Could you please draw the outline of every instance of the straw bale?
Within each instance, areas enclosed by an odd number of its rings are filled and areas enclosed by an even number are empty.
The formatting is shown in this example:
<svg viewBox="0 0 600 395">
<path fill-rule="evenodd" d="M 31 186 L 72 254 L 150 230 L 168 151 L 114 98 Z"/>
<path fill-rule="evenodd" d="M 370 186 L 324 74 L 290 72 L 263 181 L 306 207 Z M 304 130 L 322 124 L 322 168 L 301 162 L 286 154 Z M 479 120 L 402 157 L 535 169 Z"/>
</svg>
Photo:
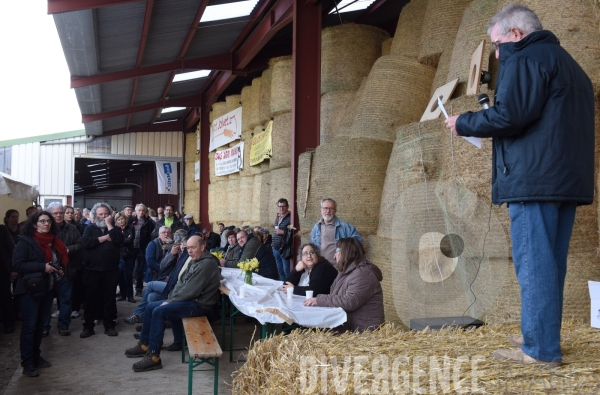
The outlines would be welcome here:
<svg viewBox="0 0 600 395">
<path fill-rule="evenodd" d="M 245 200 L 245 197 L 240 195 L 240 180 L 227 180 L 226 183 L 226 192 L 225 199 L 222 203 L 225 207 L 225 219 L 230 222 L 239 222 L 239 216 L 238 212 L 240 200 Z"/>
<path fill-rule="evenodd" d="M 437 67 L 440 56 L 442 52 L 453 46 L 458 28 L 461 21 L 464 10 L 472 0 L 429 0 L 427 4 L 421 32 L 420 43 L 420 49 L 418 57 L 421 63 Z"/>
<path fill-rule="evenodd" d="M 443 51 L 440 57 L 433 82 L 431 86 L 430 93 L 430 97 L 433 95 L 436 89 L 448 83 L 447 76 L 449 71 L 451 58 L 452 54 L 452 48 L 450 47 Z"/>
<path fill-rule="evenodd" d="M 259 104 L 260 82 L 255 83 L 255 78 L 251 86 L 245 86 L 242 90 L 241 94 L 242 108 L 242 130 L 248 130 L 252 129 L 259 124 L 259 114 L 258 116 Z"/>
<path fill-rule="evenodd" d="M 393 37 L 391 38 L 389 38 L 382 42 L 381 55 L 381 56 L 385 56 L 390 54 L 393 42 Z"/>
<path fill-rule="evenodd" d="M 208 153 L 209 171 L 209 177 L 210 183 L 213 183 L 225 180 L 227 179 L 227 176 L 221 176 L 217 177 L 215 174 L 215 151 Z"/>
<path fill-rule="evenodd" d="M 198 189 L 192 190 L 186 190 L 184 197 L 184 214 L 191 214 L 197 219 L 199 215 L 199 208 Z"/>
<path fill-rule="evenodd" d="M 226 222 L 228 219 L 226 213 L 226 208 L 229 203 L 227 197 L 227 191 L 228 183 L 226 180 L 221 182 L 216 182 L 209 184 L 208 192 L 209 204 L 209 217 L 211 222 Z"/>
<path fill-rule="evenodd" d="M 253 223 L 262 225 L 270 223 L 269 217 L 272 216 L 273 207 L 269 205 L 270 181 L 271 174 L 268 172 L 266 173 L 258 174 L 254 176 L 254 182 L 252 210 L 251 219 Z"/>
<path fill-rule="evenodd" d="M 297 194 L 296 198 L 297 202 L 297 210 L 300 221 L 301 227 L 298 234 L 301 238 L 302 243 L 306 242 L 310 242 L 310 231 L 314 223 L 311 225 L 305 221 L 303 221 L 303 216 L 305 219 L 305 212 L 304 208 L 307 201 L 307 195 L 309 191 L 307 183 L 312 164 L 314 160 L 314 153 L 306 152 L 299 155 L 297 163 L 298 168 L 297 177 Z"/>
<path fill-rule="evenodd" d="M 269 62 L 271 71 L 271 100 L 270 104 L 271 110 L 271 114 L 276 114 L 282 112 L 287 112 L 292 110 L 292 56 L 284 56 L 271 59 Z"/>
<path fill-rule="evenodd" d="M 272 170 L 270 172 L 268 201 L 266 207 L 266 217 L 261 217 L 261 224 L 272 224 L 275 218 L 277 207 L 277 201 L 283 197 L 289 201 L 291 198 L 291 168 L 289 167 Z"/>
<path fill-rule="evenodd" d="M 272 69 L 267 69 L 262 72 L 261 79 L 262 77 L 259 94 L 259 119 L 261 124 L 265 124 L 270 118 L 271 114 L 271 93 Z"/>
<path fill-rule="evenodd" d="M 492 352 L 500 348 L 509 348 L 508 337 L 519 332 L 519 324 L 487 325 L 471 330 L 444 329 L 440 331 L 410 331 L 390 323 L 372 332 L 336 334 L 332 331 L 314 330 L 296 330 L 285 336 L 281 334 L 253 344 L 248 352 L 246 363 L 233 373 L 232 392 L 236 394 L 313 394 L 400 393 L 469 394 L 474 393 L 497 394 L 545 394 L 572 393 L 574 388 L 579 393 L 597 393 L 599 386 L 600 366 L 597 362 L 599 341 L 597 330 L 582 322 L 564 320 L 562 327 L 562 340 L 563 366 L 547 370 L 537 365 L 523 365 L 500 363 L 491 356 Z"/>
<path fill-rule="evenodd" d="M 489 56 L 486 55 L 492 51 L 492 47 L 487 36 L 487 22 L 500 8 L 497 0 L 474 0 L 464 11 L 462 20 L 459 27 L 453 49 L 449 70 L 446 81 L 450 81 L 456 78 L 460 78 L 460 82 L 454 94 L 454 97 L 463 96 L 466 92 L 467 83 L 470 72 L 470 64 L 472 55 L 482 40 L 488 39 L 482 63 L 482 70 L 489 70 Z"/>
<path fill-rule="evenodd" d="M 435 74 L 435 68 L 420 64 L 416 60 L 403 56 L 386 56 L 378 59 L 371 71 L 367 80 L 365 88 L 351 126 L 351 137 L 356 138 L 369 138 L 393 142 L 395 137 L 391 127 L 392 123 L 405 124 L 419 120 L 430 99 L 429 91 Z"/>
<path fill-rule="evenodd" d="M 349 139 L 345 137 L 337 137 L 330 142 L 319 146 L 313 155 L 308 207 L 306 218 L 299 214 L 301 229 L 310 231 L 321 215 L 319 205 L 320 200 L 329 196 L 338 202 L 338 214 L 340 218 L 354 225 L 365 240 L 367 235 L 374 234 L 377 228 L 382 189 L 392 144 L 388 142 L 368 139 Z M 298 179 L 298 212 L 303 214 L 306 188 L 306 176 Z M 306 167 L 306 154 L 302 154 L 303 161 L 302 165 Z M 303 168 L 302 175 L 307 169 Z"/>
<path fill-rule="evenodd" d="M 227 113 L 228 112 L 227 107 L 227 103 L 225 102 L 215 102 L 212 107 L 212 111 L 210 112 L 209 117 L 210 122 L 211 122 Z"/>
<path fill-rule="evenodd" d="M 189 190 L 198 188 L 199 184 L 198 181 L 195 181 L 195 163 L 193 162 L 185 162 L 184 166 L 185 166 L 184 184 L 183 186 L 185 190 Z"/>
<path fill-rule="evenodd" d="M 197 146 L 196 141 L 196 133 L 185 133 L 185 162 L 195 162 L 199 160 L 199 156 L 196 150 Z"/>
<path fill-rule="evenodd" d="M 439 180 L 439 174 L 441 170 L 440 155 L 442 148 L 440 144 L 442 129 L 437 121 L 427 121 L 422 123 L 413 123 L 401 126 L 397 130 L 397 138 L 394 144 L 389 160 L 382 194 L 377 235 L 381 237 L 392 238 L 393 216 L 396 204 L 402 192 L 407 188 L 413 185 L 424 182 L 426 178 L 431 181 Z M 422 172 L 425 167 L 425 174 Z"/>
<path fill-rule="evenodd" d="M 359 88 L 361 82 L 369 73 L 374 63 L 381 55 L 382 42 L 389 38 L 389 33 L 373 26 L 347 23 L 323 29 L 322 33 L 321 56 L 321 95 L 329 92 L 343 90 L 355 90 Z"/>
<path fill-rule="evenodd" d="M 271 170 L 278 169 L 284 167 L 289 167 L 291 164 L 291 145 L 292 123 L 292 112 L 285 112 L 274 115 L 272 134 L 272 156 L 268 161 L 270 171 Z"/>
<path fill-rule="evenodd" d="M 320 135 L 320 144 L 323 144 L 332 140 L 337 134 L 349 104 L 353 101 L 356 96 L 356 91 L 335 91 L 333 92 L 329 92 L 321 96 Z"/>
<path fill-rule="evenodd" d="M 415 58 L 419 57 L 420 47 L 421 29 L 424 21 L 428 0 L 411 0 L 402 10 L 395 33 L 390 54 L 398 56 L 400 55 Z"/>
<path fill-rule="evenodd" d="M 257 199 L 254 199 L 254 176 L 248 176 L 246 177 L 242 177 L 239 181 L 239 192 L 238 211 L 236 222 L 252 222 L 252 206 L 256 203 Z"/>
<path fill-rule="evenodd" d="M 241 105 L 241 94 L 234 94 L 236 95 L 232 95 L 226 96 L 226 111 L 229 112 L 234 110 L 240 107 Z"/>
<path fill-rule="evenodd" d="M 336 137 L 341 136 L 351 137 L 351 129 L 353 120 L 356 113 L 363 97 L 364 93 L 367 83 L 368 78 L 364 78 L 359 88 L 353 98 L 351 98 L 340 121 L 339 128 L 336 133 Z"/>
</svg>

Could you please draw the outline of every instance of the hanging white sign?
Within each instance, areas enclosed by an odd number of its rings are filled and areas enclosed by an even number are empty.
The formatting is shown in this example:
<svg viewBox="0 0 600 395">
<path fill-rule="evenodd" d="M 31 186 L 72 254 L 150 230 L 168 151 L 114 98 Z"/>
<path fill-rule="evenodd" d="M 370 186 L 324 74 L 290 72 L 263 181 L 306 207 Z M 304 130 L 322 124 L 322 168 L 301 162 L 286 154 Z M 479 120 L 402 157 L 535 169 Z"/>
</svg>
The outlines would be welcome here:
<svg viewBox="0 0 600 395">
<path fill-rule="evenodd" d="M 177 176 L 177 162 L 168 162 L 156 161 L 157 182 L 158 186 L 158 194 L 165 194 L 178 195 L 177 188 L 178 179 Z"/>
<path fill-rule="evenodd" d="M 211 123 L 210 132 L 210 138 L 209 153 L 215 149 L 232 142 L 241 138 L 242 128 L 242 106 L 216 119 Z"/>
<path fill-rule="evenodd" d="M 240 142 L 240 143 L 234 146 L 222 151 L 216 151 L 215 156 L 215 176 L 221 176 L 226 175 L 238 172 L 243 169 L 243 160 L 244 142 Z"/>
</svg>

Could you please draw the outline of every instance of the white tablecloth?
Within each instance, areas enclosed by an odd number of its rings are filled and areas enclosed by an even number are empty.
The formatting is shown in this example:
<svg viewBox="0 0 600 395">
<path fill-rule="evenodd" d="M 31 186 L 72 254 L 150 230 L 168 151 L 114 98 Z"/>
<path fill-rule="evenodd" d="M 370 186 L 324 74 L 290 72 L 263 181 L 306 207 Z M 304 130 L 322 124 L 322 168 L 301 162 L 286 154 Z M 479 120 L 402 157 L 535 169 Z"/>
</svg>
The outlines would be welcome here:
<svg viewBox="0 0 600 395">
<path fill-rule="evenodd" d="M 222 284 L 230 290 L 229 297 L 231 301 L 239 311 L 248 316 L 256 318 L 261 324 L 270 323 L 281 323 L 285 322 L 284 318 L 275 313 L 280 312 L 283 316 L 288 317 L 296 323 L 302 326 L 309 327 L 334 328 L 346 322 L 347 318 L 345 311 L 340 308 L 321 307 L 315 306 L 307 307 L 302 304 L 306 297 L 294 295 L 290 300 L 281 289 L 283 282 L 265 278 L 255 273 L 253 275 L 253 285 L 245 284 L 242 269 L 223 268 L 221 273 L 223 277 Z M 239 298 L 240 287 L 245 287 L 245 298 Z"/>
</svg>

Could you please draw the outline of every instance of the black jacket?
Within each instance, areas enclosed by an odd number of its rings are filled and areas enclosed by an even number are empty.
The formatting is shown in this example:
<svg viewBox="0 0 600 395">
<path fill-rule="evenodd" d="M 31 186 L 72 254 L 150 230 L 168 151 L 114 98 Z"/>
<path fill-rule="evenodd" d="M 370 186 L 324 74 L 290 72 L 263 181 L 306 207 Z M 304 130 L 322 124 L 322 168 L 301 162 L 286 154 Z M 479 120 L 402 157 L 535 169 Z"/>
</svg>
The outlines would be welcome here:
<svg viewBox="0 0 600 395">
<path fill-rule="evenodd" d="M 84 265 L 85 269 L 95 271 L 102 271 L 117 270 L 119 265 L 120 257 L 120 247 L 123 241 L 123 234 L 121 230 L 118 226 L 113 227 L 110 231 L 98 227 L 94 224 L 86 227 L 85 231 L 81 238 L 81 243 L 84 249 Z M 100 243 L 97 238 L 108 234 L 110 235 L 111 240 Z"/>
<path fill-rule="evenodd" d="M 255 256 L 259 263 L 258 274 L 264 277 L 279 281 L 280 279 L 278 272 L 276 261 L 272 249 L 270 240 L 265 244 L 261 244 L 258 249 Z"/>
<path fill-rule="evenodd" d="M 28 293 L 24 286 L 22 274 L 25 274 L 45 271 L 45 258 L 42 249 L 36 241 L 28 236 L 22 235 L 20 240 L 16 245 L 13 251 L 12 260 L 12 271 L 19 273 L 14 291 L 14 295 L 19 295 Z M 59 253 L 55 251 L 58 261 L 60 262 L 61 258 Z"/>
<path fill-rule="evenodd" d="M 529 34 L 520 41 L 499 44 L 500 58 L 494 103 L 488 110 L 463 114 L 457 119 L 456 130 L 462 136 L 493 137 L 492 199 L 495 204 L 529 201 L 573 201 L 579 204 L 592 204 L 594 191 L 594 95 L 591 81 L 582 69 L 560 45 L 555 35 L 548 31 L 538 31 Z"/>
<path fill-rule="evenodd" d="M 221 240 L 220 236 L 213 232 L 211 230 L 209 236 L 205 239 L 206 245 L 206 251 L 210 251 L 215 248 L 220 248 Z"/>
<path fill-rule="evenodd" d="M 59 233 L 58 237 L 65 245 L 68 251 L 69 263 L 66 272 L 68 278 L 72 279 L 75 275 L 80 264 L 79 258 L 82 251 L 82 247 L 80 243 L 81 235 L 78 230 L 77 227 L 65 221 L 60 225 L 58 225 Z"/>
<path fill-rule="evenodd" d="M 181 229 L 185 230 L 183 224 L 178 218 L 174 216 L 174 220 L 171 226 L 170 227 L 172 234 L 174 235 L 177 230 Z M 157 222 L 156 221 L 156 225 L 152 233 L 151 238 L 152 239 L 154 239 L 158 237 L 158 233 L 160 228 L 165 225 L 165 217 L 164 217 Z"/>
<path fill-rule="evenodd" d="M 294 284 L 294 294 L 303 296 L 306 295 L 306 290 L 312 290 L 315 297 L 319 294 L 329 294 L 331 286 L 338 274 L 338 270 L 327 260 L 321 257 L 321 259 L 312 269 L 309 279 L 309 286 L 298 286 L 298 284 L 302 275 L 305 271 L 305 268 L 299 272 L 293 268 L 285 281 Z"/>
<path fill-rule="evenodd" d="M 133 245 L 135 237 L 135 228 L 127 224 L 122 230 L 123 236 L 123 241 L 121 245 L 120 253 L 123 258 L 131 258 L 135 257 L 135 254 Z"/>
<path fill-rule="evenodd" d="M 153 239 L 152 234 L 156 225 L 156 224 L 150 217 L 146 216 L 144 220 L 144 225 L 142 225 L 140 229 L 139 242 L 139 248 L 145 253 L 146 248 L 149 242 Z M 128 220 L 128 225 L 134 228 L 137 221 L 137 216 L 134 216 Z"/>
</svg>

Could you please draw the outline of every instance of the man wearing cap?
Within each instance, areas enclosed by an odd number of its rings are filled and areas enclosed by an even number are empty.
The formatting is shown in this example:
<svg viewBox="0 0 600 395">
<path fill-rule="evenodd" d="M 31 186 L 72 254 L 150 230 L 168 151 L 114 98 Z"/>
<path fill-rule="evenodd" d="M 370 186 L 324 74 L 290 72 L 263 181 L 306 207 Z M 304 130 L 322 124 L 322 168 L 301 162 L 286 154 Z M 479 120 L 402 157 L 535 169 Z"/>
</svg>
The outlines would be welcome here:
<svg viewBox="0 0 600 395">
<path fill-rule="evenodd" d="M 221 239 L 219 235 L 213 232 L 206 228 L 202 231 L 206 241 L 206 251 L 210 251 L 215 248 L 220 248 Z"/>
<path fill-rule="evenodd" d="M 199 225 L 194 222 L 193 216 L 192 214 L 188 214 L 183 217 L 185 226 L 185 230 L 187 231 L 188 237 L 190 237 L 198 233 L 199 231 Z"/>
</svg>

